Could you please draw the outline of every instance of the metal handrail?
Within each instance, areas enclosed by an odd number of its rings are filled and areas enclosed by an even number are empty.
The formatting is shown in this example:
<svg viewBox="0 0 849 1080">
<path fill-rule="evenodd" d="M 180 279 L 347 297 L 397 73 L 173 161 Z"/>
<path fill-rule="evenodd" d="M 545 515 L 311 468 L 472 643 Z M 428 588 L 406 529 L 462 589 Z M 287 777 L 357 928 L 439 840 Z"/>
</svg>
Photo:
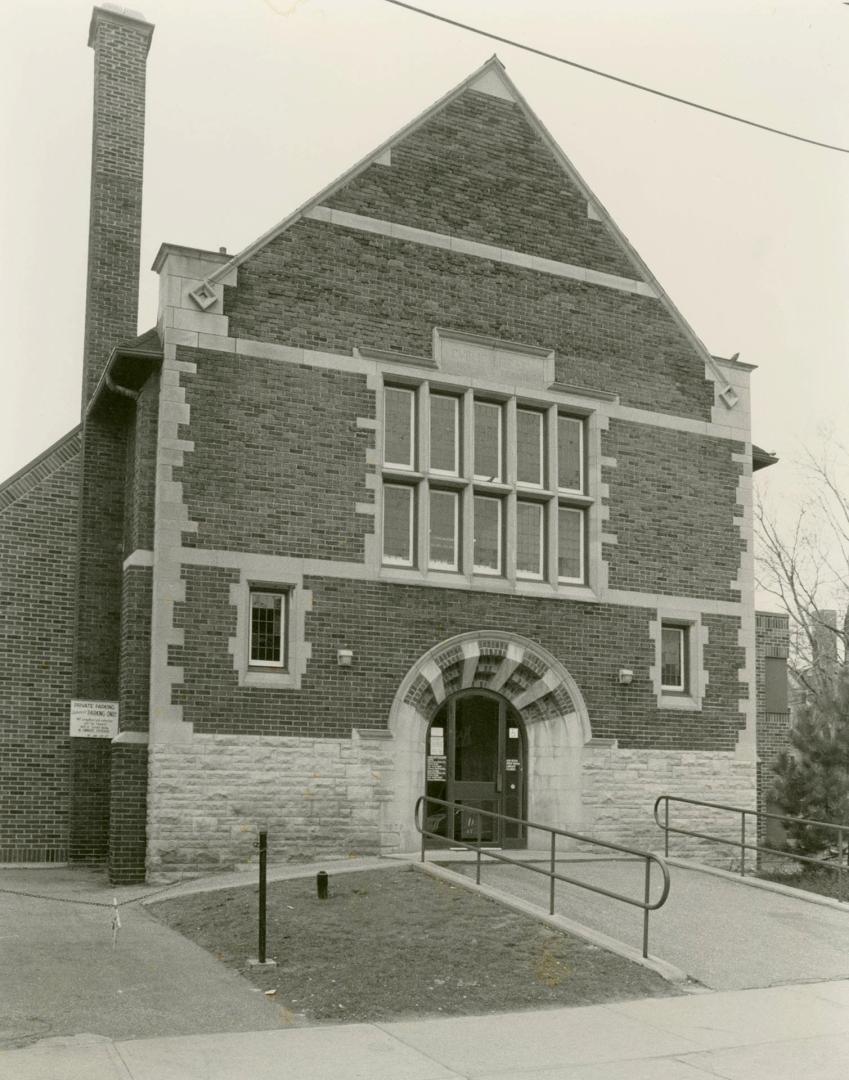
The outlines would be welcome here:
<svg viewBox="0 0 849 1080">
<path fill-rule="evenodd" d="M 849 845 L 846 846 L 846 864 L 842 862 L 844 847 L 844 834 L 849 832 L 849 824 L 828 822 L 743 808 L 731 805 L 664 794 L 656 799 L 653 810 L 655 822 L 664 833 L 664 856 L 669 858 L 669 834 L 674 833 L 735 847 L 740 850 L 740 875 L 746 877 L 745 851 L 790 857 L 798 861 L 824 867 L 838 873 L 838 900 L 842 902 L 847 899 L 846 879 L 849 874 Z M 836 862 L 749 842 L 746 837 L 746 816 L 762 820 L 774 820 L 835 830 L 837 834 L 837 847 L 838 853 Z M 669 825 L 669 806 L 670 802 L 710 808 L 740 814 L 740 840 L 734 840 Z M 664 803 L 664 821 L 659 820 L 660 804 Z"/>
<path fill-rule="evenodd" d="M 476 815 L 477 843 L 450 839 L 451 843 L 476 852 L 476 883 L 480 886 L 481 857 L 482 853 L 493 859 L 549 877 L 549 914 L 554 914 L 556 881 L 562 881 L 643 909 L 643 937 L 642 956 L 648 957 L 649 912 L 659 909 L 666 902 L 670 887 L 669 871 L 664 859 L 653 853 L 557 828 L 459 803 L 424 795 L 417 800 L 415 807 L 415 825 L 422 837 L 421 861 L 425 862 L 425 838 L 444 840 L 448 838 L 424 829 L 423 805 L 435 805 Z M 640 900 L 555 872 L 556 844 L 558 836 L 637 857 L 645 862 L 644 898 Z M 481 849 L 481 816 L 499 820 L 503 823 L 513 823 L 550 834 L 550 868 L 545 868 L 510 858 L 490 848 Z M 651 863 L 659 866 L 663 879 L 663 886 L 660 897 L 655 902 L 650 902 Z"/>
</svg>

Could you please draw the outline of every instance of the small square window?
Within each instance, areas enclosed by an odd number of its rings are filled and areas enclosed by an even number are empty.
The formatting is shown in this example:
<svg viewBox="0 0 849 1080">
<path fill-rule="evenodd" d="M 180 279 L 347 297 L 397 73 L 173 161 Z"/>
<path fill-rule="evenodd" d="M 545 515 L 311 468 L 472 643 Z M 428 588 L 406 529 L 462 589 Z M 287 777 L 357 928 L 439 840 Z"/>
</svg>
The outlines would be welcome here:
<svg viewBox="0 0 849 1080">
<path fill-rule="evenodd" d="M 688 627 L 662 624 L 661 656 L 661 690 L 665 693 L 688 693 Z"/>
<path fill-rule="evenodd" d="M 286 592 L 250 589 L 250 623 L 249 666 L 260 667 L 286 668 Z"/>
</svg>

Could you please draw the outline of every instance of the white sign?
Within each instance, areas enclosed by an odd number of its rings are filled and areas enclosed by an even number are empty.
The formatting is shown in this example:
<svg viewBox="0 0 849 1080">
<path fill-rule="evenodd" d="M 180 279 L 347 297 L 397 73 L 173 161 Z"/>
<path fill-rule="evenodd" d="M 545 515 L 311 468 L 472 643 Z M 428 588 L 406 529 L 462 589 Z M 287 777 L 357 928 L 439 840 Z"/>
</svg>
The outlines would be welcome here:
<svg viewBox="0 0 849 1080">
<path fill-rule="evenodd" d="M 118 733 L 119 702 L 105 701 L 71 700 L 70 705 L 70 737 L 114 739 Z"/>
</svg>

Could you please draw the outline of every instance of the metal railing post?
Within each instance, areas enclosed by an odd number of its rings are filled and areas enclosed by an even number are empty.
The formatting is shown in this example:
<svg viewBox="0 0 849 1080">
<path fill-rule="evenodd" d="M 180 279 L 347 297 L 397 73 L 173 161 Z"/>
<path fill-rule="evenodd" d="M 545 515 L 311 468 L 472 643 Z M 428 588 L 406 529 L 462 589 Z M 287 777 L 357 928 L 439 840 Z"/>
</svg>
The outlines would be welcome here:
<svg viewBox="0 0 849 1080">
<path fill-rule="evenodd" d="M 428 801 L 427 796 L 424 796 L 420 803 L 422 814 L 421 843 L 421 853 L 420 860 L 423 864 L 425 861 L 425 849 L 426 837 L 427 809 Z"/>
<path fill-rule="evenodd" d="M 669 856 L 669 801 L 668 796 L 665 799 L 665 815 L 664 838 L 664 854 L 667 859 Z"/>
<path fill-rule="evenodd" d="M 745 846 L 746 842 L 746 811 L 741 809 L 741 854 L 740 873 L 742 877 L 745 877 L 745 858 L 746 850 Z"/>
<path fill-rule="evenodd" d="M 476 812 L 477 834 L 476 872 L 476 884 L 480 886 L 481 860 L 481 835 L 482 831 L 481 822 L 481 814 L 479 808 Z"/>
<path fill-rule="evenodd" d="M 651 859 L 647 856 L 645 860 L 645 876 L 644 899 L 643 920 L 643 945 L 642 954 L 644 958 L 648 957 L 649 917 L 650 887 Z"/>
<path fill-rule="evenodd" d="M 551 873 L 549 894 L 549 914 L 553 916 L 555 908 L 555 878 L 556 846 L 556 834 L 552 832 L 551 834 L 550 869 Z"/>
</svg>

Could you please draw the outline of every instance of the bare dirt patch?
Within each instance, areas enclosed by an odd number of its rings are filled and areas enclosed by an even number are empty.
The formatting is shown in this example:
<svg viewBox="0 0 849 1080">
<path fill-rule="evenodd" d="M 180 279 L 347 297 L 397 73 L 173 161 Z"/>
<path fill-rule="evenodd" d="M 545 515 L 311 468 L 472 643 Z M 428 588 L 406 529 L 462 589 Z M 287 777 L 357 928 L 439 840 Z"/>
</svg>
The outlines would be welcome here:
<svg viewBox="0 0 849 1080">
<path fill-rule="evenodd" d="M 312 877 L 268 885 L 267 954 L 278 961 L 278 969 L 256 973 L 247 967 L 247 957 L 257 955 L 257 887 L 246 887 L 165 900 L 150 906 L 148 910 L 266 991 L 276 990 L 275 1000 L 290 1013 L 292 1022 L 367 1022 L 428 1015 L 457 1015 L 550 1006 L 583 1005 L 680 993 L 677 989 L 650 970 L 501 907 L 493 901 L 404 867 L 331 875 L 329 899 L 319 902 Z"/>
</svg>

